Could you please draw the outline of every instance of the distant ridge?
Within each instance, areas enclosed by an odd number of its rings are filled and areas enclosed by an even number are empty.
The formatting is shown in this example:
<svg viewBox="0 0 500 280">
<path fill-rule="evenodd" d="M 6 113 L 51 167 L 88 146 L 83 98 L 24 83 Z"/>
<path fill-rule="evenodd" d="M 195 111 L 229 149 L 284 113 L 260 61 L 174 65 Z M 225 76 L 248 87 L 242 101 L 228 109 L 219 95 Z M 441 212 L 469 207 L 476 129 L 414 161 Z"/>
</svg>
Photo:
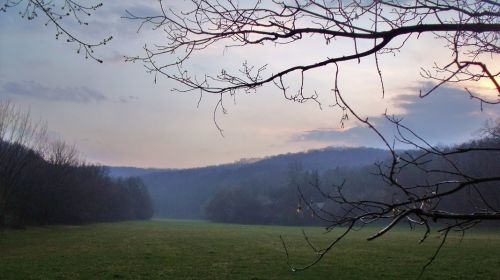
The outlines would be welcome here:
<svg viewBox="0 0 500 280">
<path fill-rule="evenodd" d="M 105 168 L 107 168 L 111 177 L 119 178 L 134 177 L 139 177 L 148 174 L 156 172 L 169 170 L 170 169 L 148 168 L 131 167 L 123 166 L 108 166 Z"/>
<path fill-rule="evenodd" d="M 287 165 L 293 162 L 300 162 L 306 169 L 325 170 L 338 166 L 358 166 L 371 163 L 388 155 L 386 150 L 374 148 L 358 147 L 327 147 L 320 149 L 313 149 L 301 152 L 281 154 L 258 158 L 243 158 L 232 163 L 226 163 L 224 164 L 190 168 L 145 168 L 126 166 L 107 166 L 110 176 L 115 177 L 141 177 L 149 174 L 161 172 L 171 172 L 220 168 L 225 168 L 240 167 L 244 165 L 262 164 L 269 165 Z"/>
<path fill-rule="evenodd" d="M 284 185 L 293 166 L 306 170 L 322 172 L 339 167 L 350 167 L 354 168 L 373 164 L 374 162 L 382 160 L 390 156 L 387 150 L 361 147 L 357 148 L 345 148 L 329 147 L 327 148 L 296 153 L 289 153 L 257 159 L 243 159 L 233 163 L 204 167 L 184 169 L 165 169 L 122 167 L 109 167 L 110 176 L 116 177 L 139 176 L 149 188 L 156 216 L 170 218 L 197 219 L 203 218 L 204 208 L 208 200 L 212 198 L 215 192 L 221 188 L 229 186 L 250 186 L 272 188 Z"/>
</svg>

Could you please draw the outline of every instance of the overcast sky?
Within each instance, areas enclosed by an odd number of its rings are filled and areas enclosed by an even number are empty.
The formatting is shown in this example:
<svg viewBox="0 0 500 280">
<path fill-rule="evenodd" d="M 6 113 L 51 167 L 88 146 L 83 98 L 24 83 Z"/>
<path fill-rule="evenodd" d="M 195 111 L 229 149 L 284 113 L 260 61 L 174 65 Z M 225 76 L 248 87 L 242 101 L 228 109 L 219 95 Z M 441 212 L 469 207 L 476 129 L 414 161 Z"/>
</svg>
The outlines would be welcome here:
<svg viewBox="0 0 500 280">
<path fill-rule="evenodd" d="M 332 146 L 362 146 L 381 147 L 380 139 L 354 121 L 347 121 L 344 129 L 340 127 L 340 110 L 329 106 L 335 102 L 331 94 L 333 69 L 329 67 L 308 73 L 306 77 L 306 89 L 319 92 L 322 109 L 314 102 L 299 104 L 284 99 L 281 92 L 270 86 L 259 89 L 256 93 L 240 94 L 233 100 L 225 99 L 228 114 L 216 113 L 217 121 L 224 131 L 223 138 L 213 123 L 213 110 L 218 100 L 216 96 L 205 96 L 197 107 L 199 95 L 172 93 L 175 83 L 160 77 L 156 85 L 141 63 L 124 63 L 123 55 L 141 55 L 144 43 L 162 42 L 162 34 L 145 29 L 137 35 L 137 23 L 120 18 L 126 9 L 142 14 L 154 13 L 156 1 L 106 1 L 104 6 L 89 18 L 89 27 L 77 30 L 85 39 L 96 40 L 112 35 L 114 39 L 107 45 L 96 49 L 97 55 L 105 61 L 101 65 L 76 53 L 76 47 L 55 39 L 55 30 L 42 19 L 28 21 L 20 18 L 15 7 L 0 16 L 0 99 L 12 101 L 32 113 L 34 119 L 47 121 L 50 136 L 75 144 L 88 161 L 108 165 L 171 168 L 193 167 L 232 162 L 242 158 L 251 158 Z M 385 132 L 390 133 L 389 124 L 382 119 L 384 111 L 404 117 L 404 121 L 433 144 L 448 144 L 459 143 L 478 136 L 478 132 L 485 122 L 500 117 L 499 106 L 485 106 L 482 112 L 478 103 L 469 99 L 467 93 L 460 88 L 443 87 L 425 99 L 418 98 L 419 89 L 427 89 L 431 85 L 419 77 L 420 67 L 430 66 L 439 57 L 448 53 L 437 47 L 445 44 L 423 35 L 419 40 L 411 40 L 397 56 L 383 56 L 381 61 L 387 94 L 383 99 L 372 59 L 367 59 L 357 63 L 341 64 L 341 89 L 345 97 L 361 115 L 369 117 Z M 326 57 L 334 51 L 318 40 L 312 39 L 292 47 L 263 47 L 232 49 L 224 53 L 222 48 L 208 49 L 193 60 L 194 67 L 201 72 L 225 68 L 230 70 L 247 60 L 258 65 L 269 64 L 269 73 L 295 62 L 313 62 Z M 496 94 L 486 88 L 476 88 L 486 94 Z"/>
</svg>

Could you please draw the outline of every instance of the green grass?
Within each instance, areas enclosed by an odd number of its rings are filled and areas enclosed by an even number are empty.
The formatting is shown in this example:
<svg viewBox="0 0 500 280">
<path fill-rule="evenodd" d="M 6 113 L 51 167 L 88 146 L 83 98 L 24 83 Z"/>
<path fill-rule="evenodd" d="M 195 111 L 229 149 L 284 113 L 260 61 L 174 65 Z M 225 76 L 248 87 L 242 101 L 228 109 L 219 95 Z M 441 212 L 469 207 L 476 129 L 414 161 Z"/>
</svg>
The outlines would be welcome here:
<svg viewBox="0 0 500 280">
<path fill-rule="evenodd" d="M 423 244 L 418 244 L 419 233 L 398 229 L 377 240 L 369 242 L 365 238 L 377 229 L 355 232 L 344 240 L 319 264 L 303 272 L 291 272 L 286 265 L 286 260 L 279 236 L 283 236 L 289 247 L 292 263 L 303 264 L 313 257 L 302 235 L 300 228 L 292 227 L 228 225 L 186 221 L 150 221 L 87 225 L 76 227 L 58 226 L 0 233 L 0 279 L 301 279 L 416 279 L 422 267 L 433 253 L 440 240 L 438 235 L 433 235 Z M 466 235 L 461 243 L 459 235 L 451 235 L 436 261 L 429 268 L 421 279 L 500 279 L 500 233 L 492 231 L 477 231 Z M 338 232 L 324 234 L 322 229 L 306 228 L 313 242 L 323 245 L 337 236 Z"/>
</svg>

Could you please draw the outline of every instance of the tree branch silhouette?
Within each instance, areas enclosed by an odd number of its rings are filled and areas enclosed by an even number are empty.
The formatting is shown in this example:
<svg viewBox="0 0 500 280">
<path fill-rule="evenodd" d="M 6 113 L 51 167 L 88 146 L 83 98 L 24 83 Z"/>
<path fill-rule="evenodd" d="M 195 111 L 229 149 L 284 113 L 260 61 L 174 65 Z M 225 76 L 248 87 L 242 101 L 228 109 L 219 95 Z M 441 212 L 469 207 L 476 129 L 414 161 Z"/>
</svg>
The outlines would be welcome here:
<svg viewBox="0 0 500 280">
<path fill-rule="evenodd" d="M 233 0 L 191 0 L 189 9 L 176 10 L 160 0 L 158 15 L 140 15 L 127 11 L 127 19 L 139 22 L 139 29 L 150 27 L 164 36 L 165 44 L 144 46 L 145 55 L 131 56 L 126 60 L 133 62 L 142 62 L 156 80 L 160 76 L 177 82 L 179 87 L 173 90 L 186 93 L 213 94 L 218 96 L 217 110 L 225 97 L 254 91 L 265 85 L 274 85 L 285 98 L 297 102 L 318 101 L 318 94 L 304 95 L 304 72 L 329 66 L 335 69 L 332 92 L 336 102 L 332 107 L 342 110 L 341 126 L 351 116 L 376 134 L 390 154 L 388 160 L 376 164 L 376 174 L 391 192 L 391 198 L 365 200 L 348 198 L 343 192 L 349 181 L 337 186 L 334 191 L 326 191 L 313 184 L 326 200 L 340 206 L 343 212 L 338 213 L 317 209 L 304 198 L 310 209 L 328 224 L 328 229 L 343 227 L 343 233 L 325 248 L 311 247 L 316 257 L 311 263 L 301 267 L 291 265 L 286 244 L 282 239 L 288 263 L 293 271 L 308 268 L 316 263 L 353 229 L 369 224 L 386 225 L 367 240 L 378 239 L 404 221 L 412 226 L 423 226 L 425 231 L 420 241 L 424 242 L 434 227 L 443 233 L 442 242 L 423 270 L 432 263 L 443 246 L 450 231 L 464 231 L 482 221 L 500 219 L 499 209 L 486 195 L 485 186 L 497 189 L 500 179 L 498 172 L 477 176 L 465 168 L 461 160 L 477 153 L 487 153 L 497 157 L 500 151 L 498 132 L 499 123 L 492 128 L 486 139 L 487 146 L 463 146 L 441 149 L 431 144 L 394 116 L 385 115 L 385 119 L 393 124 L 397 132 L 395 140 L 391 141 L 368 119 L 346 102 L 339 85 L 340 64 L 374 58 L 376 72 L 380 79 L 382 97 L 385 91 L 383 69 L 379 61 L 383 54 L 398 55 L 409 41 L 419 40 L 422 34 L 432 34 L 437 42 L 443 42 L 449 56 L 447 63 L 421 67 L 421 75 L 435 84 L 428 90 L 419 92 L 421 97 L 429 95 L 441 86 L 454 85 L 463 87 L 473 99 L 479 99 L 481 103 L 500 104 L 499 72 L 490 61 L 499 55 L 500 5 L 497 1 L 463 0 L 437 1 L 418 0 L 412 1 L 394 0 L 362 1 L 358 0 L 340 1 L 305 0 L 287 1 L 257 1 L 241 3 Z M 254 66 L 245 61 L 239 70 L 220 69 L 218 73 L 197 74 L 188 62 L 209 48 L 249 48 L 264 45 L 276 46 L 287 45 L 294 46 L 312 38 L 321 38 L 325 46 L 334 45 L 339 41 L 353 42 L 350 52 L 346 54 L 332 52 L 332 56 L 302 64 L 293 64 L 270 73 L 268 65 Z M 471 203 L 468 209 L 447 209 L 443 201 L 462 191 L 469 191 Z M 493 96 L 485 96 L 474 92 L 470 86 L 486 80 L 496 92 Z M 409 171 L 421 174 L 424 182 L 413 184 L 400 180 L 401 175 Z M 300 89 L 295 93 L 284 79 L 292 74 L 299 74 Z M 396 142 L 412 147 L 413 151 L 400 151 L 395 148 Z M 427 56 L 432 56 L 434 46 L 430 46 Z M 443 60 L 442 55 L 434 60 Z"/>
<path fill-rule="evenodd" d="M 0 8 L 0 12 L 6 12 L 17 7 L 20 8 L 19 14 L 21 18 L 31 21 L 39 17 L 43 17 L 46 21 L 45 26 L 53 25 L 56 33 L 56 39 L 62 38 L 68 43 L 75 44 L 78 48 L 76 53 L 83 54 L 86 59 L 92 59 L 102 64 L 103 60 L 97 57 L 94 52 L 95 48 L 105 45 L 113 39 L 112 35 L 97 42 L 88 42 L 82 39 L 80 35 L 72 31 L 68 28 L 69 23 L 64 21 L 69 19 L 76 22 L 80 26 L 86 26 L 89 24 L 84 18 L 91 16 L 93 12 L 100 8 L 104 4 L 100 3 L 94 5 L 82 4 L 81 1 L 67 0 L 54 1 L 40 0 L 5 0 L 3 5 Z"/>
</svg>

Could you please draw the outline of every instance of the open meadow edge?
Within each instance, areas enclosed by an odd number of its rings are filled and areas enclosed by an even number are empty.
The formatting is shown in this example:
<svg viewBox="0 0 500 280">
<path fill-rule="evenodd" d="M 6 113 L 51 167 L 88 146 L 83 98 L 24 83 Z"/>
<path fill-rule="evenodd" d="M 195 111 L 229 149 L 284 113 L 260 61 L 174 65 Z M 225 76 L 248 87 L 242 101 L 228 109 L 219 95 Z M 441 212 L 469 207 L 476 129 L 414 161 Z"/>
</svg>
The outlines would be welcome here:
<svg viewBox="0 0 500 280">
<path fill-rule="evenodd" d="M 146 222 L 129 222 L 75 226 L 54 226 L 21 230 L 9 230 L 2 233 L 0 240 L 0 279 L 334 279 L 416 279 L 422 268 L 433 253 L 440 240 L 438 234 L 430 235 L 430 242 L 419 244 L 420 233 L 400 228 L 381 239 L 369 242 L 365 240 L 376 228 L 365 229 L 347 237 L 320 263 L 305 271 L 293 273 L 288 267 L 279 235 L 287 242 L 292 264 L 305 264 L 314 257 L 302 234 L 301 228 L 297 227 L 238 225 L 219 224 L 197 221 L 154 220 Z M 462 242 L 460 233 L 451 235 L 435 262 L 429 267 L 421 279 L 500 279 L 500 234 L 496 231 L 478 230 L 466 234 Z M 305 231 L 316 246 L 325 245 L 337 236 L 337 232 L 325 233 L 322 228 L 305 227 Z"/>
</svg>

